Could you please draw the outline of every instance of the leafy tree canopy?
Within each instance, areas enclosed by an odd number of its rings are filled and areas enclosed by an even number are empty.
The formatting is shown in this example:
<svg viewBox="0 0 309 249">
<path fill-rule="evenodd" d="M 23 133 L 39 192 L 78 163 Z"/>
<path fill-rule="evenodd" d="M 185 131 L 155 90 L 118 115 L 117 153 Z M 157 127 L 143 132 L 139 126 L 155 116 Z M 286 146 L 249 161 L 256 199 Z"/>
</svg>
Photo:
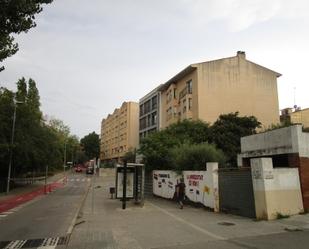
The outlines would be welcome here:
<svg viewBox="0 0 309 249">
<path fill-rule="evenodd" d="M 63 167 L 65 144 L 66 143 L 67 160 L 71 160 L 77 152 L 79 145 L 79 141 L 77 137 L 70 134 L 69 129 L 61 120 L 52 120 L 48 123 L 43 120 L 40 108 L 40 96 L 34 80 L 22 78 L 17 82 L 17 91 L 13 92 L 5 88 L 0 88 L 0 178 L 5 178 L 7 175 L 10 148 L 13 152 L 12 171 L 12 177 L 24 176 L 29 172 L 44 172 L 46 164 L 51 170 Z M 12 128 L 14 112 L 15 107 L 16 109 L 15 136 L 13 146 L 11 143 Z M 14 99 L 23 103 L 14 104 Z"/>
<path fill-rule="evenodd" d="M 210 141 L 214 143 L 220 149 L 226 154 L 227 160 L 231 166 L 236 166 L 237 158 L 237 154 L 240 153 L 240 137 L 251 135 L 256 133 L 256 129 L 260 127 L 261 123 L 253 116 L 249 116 L 239 117 L 239 112 L 234 112 L 236 113 L 232 113 L 220 115 L 216 122 L 211 126 L 211 139 Z"/>
<path fill-rule="evenodd" d="M 172 160 L 172 169 L 176 171 L 191 170 L 205 170 L 207 162 L 218 162 L 222 167 L 225 162 L 225 157 L 222 151 L 217 149 L 215 145 L 210 144 L 206 143 L 201 143 L 199 144 L 183 144 L 179 146 L 172 149 L 170 153 Z"/>
<path fill-rule="evenodd" d="M 0 5 L 0 62 L 13 55 L 18 51 L 18 44 L 14 42 L 14 38 L 11 34 L 18 34 L 22 32 L 26 32 L 30 29 L 36 26 L 35 19 L 35 15 L 42 11 L 42 5 L 51 3 L 54 0 L 1 0 Z M 0 71 L 4 70 L 4 66 L 0 67 Z"/>
<path fill-rule="evenodd" d="M 99 135 L 94 132 L 92 132 L 87 135 L 80 140 L 80 143 L 83 148 L 84 152 L 88 159 L 98 158 L 100 153 L 100 142 Z"/>
<path fill-rule="evenodd" d="M 217 159 L 222 168 L 226 160 L 229 166 L 236 166 L 237 155 L 240 151 L 240 138 L 244 136 L 250 135 L 255 133 L 260 124 L 255 117 L 239 117 L 239 112 L 221 115 L 218 119 L 212 126 L 201 121 L 192 121 L 186 120 L 173 124 L 165 129 L 151 134 L 142 140 L 140 146 L 139 153 L 143 155 L 145 164 L 148 169 L 175 169 L 179 168 L 184 169 L 196 169 L 200 167 L 204 168 L 207 161 L 211 161 Z M 223 151 L 224 157 L 222 155 Z"/>
</svg>

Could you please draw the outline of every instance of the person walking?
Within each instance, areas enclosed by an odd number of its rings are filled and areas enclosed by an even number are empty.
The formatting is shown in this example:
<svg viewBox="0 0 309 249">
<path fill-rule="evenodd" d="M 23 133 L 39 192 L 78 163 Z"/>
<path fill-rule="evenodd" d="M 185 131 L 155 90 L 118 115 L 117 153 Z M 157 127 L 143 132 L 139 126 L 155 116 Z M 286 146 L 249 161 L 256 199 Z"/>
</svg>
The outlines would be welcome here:
<svg viewBox="0 0 309 249">
<path fill-rule="evenodd" d="M 181 178 L 179 183 L 176 186 L 176 192 L 177 200 L 180 206 L 180 209 L 183 209 L 183 203 L 185 195 L 185 186 L 186 188 L 184 181 L 184 180 L 185 179 Z"/>
</svg>

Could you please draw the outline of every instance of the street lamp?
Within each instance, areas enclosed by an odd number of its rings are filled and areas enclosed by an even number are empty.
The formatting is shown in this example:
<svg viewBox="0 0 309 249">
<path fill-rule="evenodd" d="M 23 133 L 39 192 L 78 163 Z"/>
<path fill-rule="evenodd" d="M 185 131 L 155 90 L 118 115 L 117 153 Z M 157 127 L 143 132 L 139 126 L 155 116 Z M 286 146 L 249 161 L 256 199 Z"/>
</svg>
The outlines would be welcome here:
<svg viewBox="0 0 309 249">
<path fill-rule="evenodd" d="M 8 171 L 7 186 L 7 190 L 6 192 L 8 195 L 10 188 L 11 170 L 13 154 L 13 149 L 12 149 L 14 141 L 15 126 L 16 118 L 16 110 L 17 104 L 21 104 L 25 102 L 19 101 L 17 101 L 14 97 L 14 107 L 13 122 L 11 138 L 11 144 L 10 148 L 9 163 Z"/>
<path fill-rule="evenodd" d="M 64 150 L 64 161 L 63 168 L 64 172 L 63 170 L 64 176 L 64 178 L 63 183 L 67 182 L 66 181 L 65 177 L 66 178 L 65 172 L 66 162 L 66 152 L 67 142 L 65 139 Z"/>
</svg>

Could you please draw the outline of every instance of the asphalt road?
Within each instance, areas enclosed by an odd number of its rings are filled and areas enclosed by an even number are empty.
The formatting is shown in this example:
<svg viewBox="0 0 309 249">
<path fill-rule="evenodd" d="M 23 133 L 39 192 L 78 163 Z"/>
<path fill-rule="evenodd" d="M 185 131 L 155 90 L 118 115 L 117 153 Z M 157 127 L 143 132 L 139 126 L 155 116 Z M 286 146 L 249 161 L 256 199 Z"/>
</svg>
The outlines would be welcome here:
<svg viewBox="0 0 309 249">
<path fill-rule="evenodd" d="M 13 241 L 12 244 L 17 243 L 16 241 L 21 244 L 29 243 L 29 240 L 33 240 L 36 239 L 36 244 L 41 244 L 38 242 L 57 240 L 65 238 L 72 224 L 74 218 L 91 181 L 91 176 L 87 176 L 83 173 L 69 174 L 67 184 L 62 188 L 60 188 L 46 196 L 39 197 L 29 204 L 14 212 L 10 213 L 9 211 L 7 217 L 1 217 L 0 222 L 0 248 L 4 248 L 8 241 Z M 12 246 L 8 248 L 26 248 L 26 246 L 16 247 Z"/>
</svg>

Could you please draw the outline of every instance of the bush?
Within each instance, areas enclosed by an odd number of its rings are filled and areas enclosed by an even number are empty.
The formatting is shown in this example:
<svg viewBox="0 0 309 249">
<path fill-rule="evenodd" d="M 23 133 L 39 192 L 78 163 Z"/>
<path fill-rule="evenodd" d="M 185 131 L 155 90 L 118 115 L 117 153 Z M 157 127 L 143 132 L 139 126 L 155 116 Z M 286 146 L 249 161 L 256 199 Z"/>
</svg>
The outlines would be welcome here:
<svg viewBox="0 0 309 249">
<path fill-rule="evenodd" d="M 205 170 L 207 162 L 219 162 L 219 165 L 222 166 L 225 164 L 225 157 L 222 151 L 217 149 L 214 145 L 206 143 L 202 143 L 200 144 L 184 144 L 170 150 L 170 154 L 172 161 L 172 166 L 171 164 L 172 169 L 177 171 L 188 170 Z"/>
</svg>

